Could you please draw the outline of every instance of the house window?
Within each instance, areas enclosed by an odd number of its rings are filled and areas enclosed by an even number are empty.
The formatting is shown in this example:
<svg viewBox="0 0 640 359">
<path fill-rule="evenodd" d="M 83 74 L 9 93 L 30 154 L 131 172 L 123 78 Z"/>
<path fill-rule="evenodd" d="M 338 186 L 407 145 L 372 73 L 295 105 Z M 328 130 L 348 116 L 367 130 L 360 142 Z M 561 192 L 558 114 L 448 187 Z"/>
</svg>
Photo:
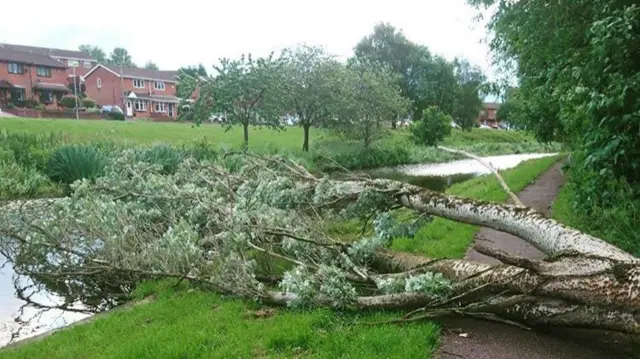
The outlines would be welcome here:
<svg viewBox="0 0 640 359">
<path fill-rule="evenodd" d="M 84 68 L 91 68 L 92 66 L 91 62 L 89 61 L 84 61 L 83 64 Z"/>
<path fill-rule="evenodd" d="M 145 88 L 145 81 L 143 80 L 138 79 L 134 79 L 133 82 L 133 87 L 138 88 Z"/>
<path fill-rule="evenodd" d="M 165 83 L 163 82 L 154 82 L 154 89 L 157 90 L 164 91 L 165 89 Z"/>
<path fill-rule="evenodd" d="M 39 99 L 40 99 L 40 103 L 47 104 L 49 104 L 53 102 L 53 95 L 52 91 L 42 91 L 41 89 Z"/>
<path fill-rule="evenodd" d="M 164 103 L 155 103 L 155 111 L 158 112 L 166 112 L 166 104 Z"/>
<path fill-rule="evenodd" d="M 67 62 L 69 67 L 77 67 L 79 66 L 79 62 L 76 60 L 71 60 L 70 58 Z"/>
<path fill-rule="evenodd" d="M 37 76 L 44 77 L 51 77 L 51 68 L 39 66 L 36 68 Z"/>
<path fill-rule="evenodd" d="M 18 74 L 22 74 L 24 73 L 24 69 L 23 64 L 17 63 L 8 63 L 8 71 L 9 73 Z"/>
<path fill-rule="evenodd" d="M 134 103 L 134 107 L 136 111 L 146 111 L 146 102 L 141 100 L 136 100 Z"/>
<path fill-rule="evenodd" d="M 97 87 L 97 88 L 101 88 L 102 86 L 102 82 L 101 78 L 97 78 L 97 83 L 96 81 Z"/>
</svg>

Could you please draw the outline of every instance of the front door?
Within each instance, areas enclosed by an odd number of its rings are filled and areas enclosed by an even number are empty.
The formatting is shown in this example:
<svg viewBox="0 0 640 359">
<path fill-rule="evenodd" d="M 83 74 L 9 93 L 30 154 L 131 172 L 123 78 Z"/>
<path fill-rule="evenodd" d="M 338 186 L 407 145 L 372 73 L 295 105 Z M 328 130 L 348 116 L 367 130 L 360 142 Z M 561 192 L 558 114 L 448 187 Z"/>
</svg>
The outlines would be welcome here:
<svg viewBox="0 0 640 359">
<path fill-rule="evenodd" d="M 132 101 L 127 101 L 126 104 L 126 113 L 127 117 L 133 117 L 133 108 Z"/>
<path fill-rule="evenodd" d="M 170 118 L 173 118 L 174 116 L 173 104 L 169 103 L 171 104 L 168 104 L 168 114 Z"/>
</svg>

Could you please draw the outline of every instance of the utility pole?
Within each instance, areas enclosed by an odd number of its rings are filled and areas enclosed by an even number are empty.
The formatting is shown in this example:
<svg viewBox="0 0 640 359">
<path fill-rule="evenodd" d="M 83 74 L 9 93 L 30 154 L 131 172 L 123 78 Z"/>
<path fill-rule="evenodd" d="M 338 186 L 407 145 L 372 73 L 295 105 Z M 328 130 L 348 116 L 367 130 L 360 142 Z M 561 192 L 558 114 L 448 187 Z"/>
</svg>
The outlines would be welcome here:
<svg viewBox="0 0 640 359">
<path fill-rule="evenodd" d="M 75 110 L 76 118 L 78 121 L 79 117 L 79 112 L 78 106 L 79 108 L 77 89 L 77 83 L 76 70 L 77 64 L 76 66 L 74 62 L 73 71 L 74 90 L 75 104 Z"/>
</svg>

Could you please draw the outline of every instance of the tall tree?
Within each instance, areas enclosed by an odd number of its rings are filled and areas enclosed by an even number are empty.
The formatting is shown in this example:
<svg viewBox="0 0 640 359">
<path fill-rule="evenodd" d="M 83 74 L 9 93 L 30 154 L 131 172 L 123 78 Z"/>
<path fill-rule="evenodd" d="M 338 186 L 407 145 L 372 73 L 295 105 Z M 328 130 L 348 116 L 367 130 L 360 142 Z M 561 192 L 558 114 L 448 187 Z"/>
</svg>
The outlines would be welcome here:
<svg viewBox="0 0 640 359">
<path fill-rule="evenodd" d="M 79 50 L 88 54 L 95 60 L 99 63 L 105 63 L 106 61 L 106 55 L 104 51 L 100 47 L 88 44 L 84 44 L 79 46 Z"/>
<path fill-rule="evenodd" d="M 636 212 L 640 202 L 640 112 L 640 7 L 635 0 L 554 1 L 548 2 L 493 0 L 468 0 L 473 4 L 481 7 L 493 5 L 496 10 L 488 25 L 493 35 L 491 46 L 504 65 L 515 65 L 519 82 L 518 96 L 520 100 L 519 117 L 539 139 L 562 141 L 574 148 L 571 182 L 573 189 L 575 210 L 584 215 L 589 215 L 599 222 L 607 223 L 601 218 L 615 208 L 615 221 L 627 212 L 628 223 L 624 226 L 608 226 L 607 231 L 614 227 L 616 231 L 615 240 L 639 248 L 637 231 L 628 231 L 629 240 L 622 239 L 622 228 L 639 228 L 640 219 Z M 618 210 L 625 205 L 629 210 Z"/>
<path fill-rule="evenodd" d="M 159 67 L 153 61 L 149 60 L 145 65 L 144 68 L 150 70 L 159 70 Z"/>
<path fill-rule="evenodd" d="M 234 125 L 241 125 L 243 129 L 243 139 L 244 149 L 248 149 L 249 139 L 249 126 L 264 126 L 279 130 L 282 126 L 282 119 L 286 111 L 283 90 L 282 73 L 284 63 L 282 57 L 275 58 L 272 53 L 269 57 L 255 59 L 250 55 L 243 55 L 238 59 L 220 59 L 220 66 L 213 66 L 217 73 L 215 77 L 199 78 L 191 82 L 192 86 L 200 86 L 200 95 L 194 106 L 194 115 L 198 123 L 215 113 L 222 114 L 226 119 L 227 130 Z"/>
<path fill-rule="evenodd" d="M 455 59 L 453 63 L 454 71 L 456 78 L 456 86 L 453 95 L 452 117 L 459 126 L 464 129 L 471 129 L 475 123 L 483 103 L 481 96 L 482 88 L 486 80 L 485 75 L 479 67 L 471 65 L 466 59 Z"/>
<path fill-rule="evenodd" d="M 120 66 L 129 67 L 136 67 L 135 63 L 132 60 L 131 56 L 125 48 L 119 47 L 115 47 L 109 56 L 109 63 Z"/>
<path fill-rule="evenodd" d="M 393 75 L 382 69 L 373 67 L 369 64 L 356 61 L 351 61 L 341 77 L 342 81 L 339 96 L 341 115 L 334 119 L 331 125 L 345 135 L 351 138 L 362 140 L 365 148 L 369 148 L 373 142 L 385 132 L 385 127 L 381 124 L 393 116 L 408 114 L 411 102 L 403 96 L 401 90 L 395 83 Z"/>
<path fill-rule="evenodd" d="M 309 151 L 309 134 L 311 126 L 317 126 L 338 114 L 340 110 L 337 105 L 341 103 L 338 98 L 340 77 L 343 73 L 343 66 L 321 48 L 304 45 L 301 45 L 288 53 L 286 64 L 284 68 L 284 79 L 286 108 L 288 108 L 291 115 L 297 117 L 299 125 L 303 128 L 304 136 L 302 150 Z"/>
<path fill-rule="evenodd" d="M 387 23 L 379 23 L 374 28 L 373 33 L 363 38 L 355 47 L 355 54 L 359 61 L 373 65 L 383 67 L 395 75 L 395 84 L 400 88 L 402 95 L 412 101 L 412 115 L 416 120 L 421 118 L 422 110 L 429 106 L 435 106 L 451 113 L 451 100 L 455 81 L 451 65 L 445 60 L 437 56 L 433 56 L 427 48 L 412 42 L 399 30 Z M 392 119 L 392 126 L 394 126 L 396 119 Z"/>
</svg>

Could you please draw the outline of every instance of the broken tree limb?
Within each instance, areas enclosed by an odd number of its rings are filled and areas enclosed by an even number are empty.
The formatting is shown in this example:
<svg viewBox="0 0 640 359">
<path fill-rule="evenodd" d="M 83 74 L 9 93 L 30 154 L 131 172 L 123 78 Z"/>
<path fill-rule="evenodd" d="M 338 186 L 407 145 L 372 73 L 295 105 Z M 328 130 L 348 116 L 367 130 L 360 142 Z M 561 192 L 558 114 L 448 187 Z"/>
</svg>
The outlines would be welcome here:
<svg viewBox="0 0 640 359">
<path fill-rule="evenodd" d="M 264 161 L 252 155 L 243 167 L 241 159 L 230 169 L 221 165 L 203 165 L 188 161 L 172 175 L 120 158 L 123 169 L 112 168 L 106 178 L 82 184 L 72 197 L 58 200 L 53 208 L 30 207 L 37 212 L 46 212 L 44 220 L 22 214 L 15 205 L 0 209 L 0 234 L 5 234 L 0 247 L 14 263 L 17 274 L 46 277 L 46 284 L 55 283 L 70 300 L 81 300 L 88 289 L 133 287 L 131 282 L 179 274 L 180 279 L 196 282 L 213 290 L 284 306 L 300 302 L 305 305 L 363 309 L 418 309 L 408 320 L 446 315 L 466 315 L 530 326 L 543 325 L 607 328 L 638 335 L 638 309 L 640 305 L 640 263 L 637 258 L 608 243 L 558 223 L 532 209 L 461 198 L 394 181 L 359 179 L 343 181 L 306 175 L 305 170 L 282 159 Z M 548 260 L 526 260 L 495 250 L 489 251 L 505 263 L 495 266 L 461 259 L 431 258 L 385 250 L 395 237 L 391 215 L 373 217 L 371 213 L 390 212 L 401 206 L 419 215 L 437 216 L 455 221 L 494 228 L 520 237 L 549 254 Z M 341 242 L 331 226 L 347 218 L 375 218 L 373 231 L 360 232 L 353 242 Z M 17 222 L 34 222 L 17 226 Z M 358 216 L 348 217 L 353 210 Z M 79 286 L 65 285 L 72 281 Z"/>
<path fill-rule="evenodd" d="M 517 196 L 509 187 L 504 179 L 496 169 L 490 163 L 486 161 L 482 158 L 471 153 L 465 151 L 452 149 L 442 146 L 436 146 L 440 149 L 451 153 L 460 154 L 475 160 L 484 166 L 492 172 L 496 177 L 504 190 L 510 197 L 514 204 L 520 207 L 526 207 Z"/>
</svg>

